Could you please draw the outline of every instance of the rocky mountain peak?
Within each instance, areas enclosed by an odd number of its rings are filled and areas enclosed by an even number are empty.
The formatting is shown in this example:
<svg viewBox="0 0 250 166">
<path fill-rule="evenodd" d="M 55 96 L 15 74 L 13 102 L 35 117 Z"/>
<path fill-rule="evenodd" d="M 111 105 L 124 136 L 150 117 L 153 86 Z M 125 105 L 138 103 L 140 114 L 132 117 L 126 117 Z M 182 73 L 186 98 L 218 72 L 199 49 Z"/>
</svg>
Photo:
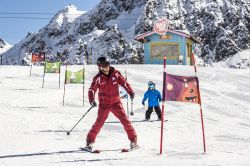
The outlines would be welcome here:
<svg viewBox="0 0 250 166">
<path fill-rule="evenodd" d="M 169 29 L 184 31 L 199 39 L 202 43 L 199 48 L 200 55 L 206 62 L 219 61 L 224 60 L 239 52 L 250 48 L 250 7 L 249 0 L 126 0 L 122 1 L 118 0 L 102 0 L 95 8 L 85 13 L 77 10 L 75 6 L 69 5 L 58 11 L 48 24 L 37 33 L 32 34 L 18 44 L 19 47 L 15 47 L 18 55 L 21 52 L 21 58 L 25 57 L 27 52 L 31 52 L 35 50 L 43 51 L 47 54 L 55 57 L 59 54 L 62 59 L 69 58 L 72 63 L 80 61 L 79 58 L 88 60 L 90 56 L 94 59 L 101 55 L 107 55 L 117 63 L 141 63 L 143 58 L 143 45 L 133 38 L 139 34 L 151 31 L 155 22 L 160 18 L 164 17 L 170 20 Z M 7 51 L 6 56 L 13 56 L 15 51 Z M 91 60 L 86 63 L 93 63 Z M 82 43 L 85 43 L 83 48 Z M 23 49 L 21 51 L 17 48 Z"/>
<path fill-rule="evenodd" d="M 0 54 L 4 53 L 5 52 L 10 48 L 13 47 L 11 45 L 6 42 L 2 39 L 0 37 Z"/>
<path fill-rule="evenodd" d="M 0 38 L 0 48 L 2 48 L 7 45 L 5 44 L 7 43 L 3 42 L 5 41 Z"/>
</svg>

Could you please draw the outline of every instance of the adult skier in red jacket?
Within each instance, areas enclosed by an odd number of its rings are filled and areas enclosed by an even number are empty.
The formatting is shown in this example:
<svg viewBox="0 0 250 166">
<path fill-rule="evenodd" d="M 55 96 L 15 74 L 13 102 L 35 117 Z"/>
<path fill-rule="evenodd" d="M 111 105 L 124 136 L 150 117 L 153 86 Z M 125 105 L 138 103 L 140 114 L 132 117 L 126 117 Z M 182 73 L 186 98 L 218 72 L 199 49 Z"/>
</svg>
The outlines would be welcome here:
<svg viewBox="0 0 250 166">
<path fill-rule="evenodd" d="M 101 57 L 97 59 L 97 64 L 99 69 L 99 73 L 94 77 L 88 92 L 89 101 L 92 107 L 96 107 L 97 105 L 95 101 L 95 94 L 98 89 L 98 98 L 99 102 L 97 119 L 89 132 L 87 136 L 86 143 L 86 148 L 92 150 L 96 137 L 102 127 L 110 112 L 111 112 L 119 119 L 123 126 L 127 134 L 128 138 L 131 142 L 130 144 L 131 148 L 137 147 L 137 136 L 135 131 L 131 123 L 127 117 L 119 96 L 119 85 L 123 87 L 127 92 L 130 96 L 131 100 L 133 100 L 135 94 L 130 85 L 126 80 L 121 74 L 120 72 L 110 65 L 109 61 L 105 57 Z"/>
</svg>

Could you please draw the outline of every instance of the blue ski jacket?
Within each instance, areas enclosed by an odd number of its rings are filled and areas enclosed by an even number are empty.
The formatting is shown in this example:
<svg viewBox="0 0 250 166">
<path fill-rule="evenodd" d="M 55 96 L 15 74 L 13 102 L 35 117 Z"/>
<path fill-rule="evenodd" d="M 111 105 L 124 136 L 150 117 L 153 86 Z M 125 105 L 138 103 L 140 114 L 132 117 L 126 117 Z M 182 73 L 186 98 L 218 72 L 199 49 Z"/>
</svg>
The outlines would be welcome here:
<svg viewBox="0 0 250 166">
<path fill-rule="evenodd" d="M 145 105 L 145 102 L 148 98 L 148 106 L 150 107 L 159 106 L 159 102 L 163 101 L 162 100 L 161 95 L 159 91 L 154 89 L 155 90 L 151 90 L 149 89 L 145 92 L 144 97 L 142 101 L 142 104 Z"/>
</svg>

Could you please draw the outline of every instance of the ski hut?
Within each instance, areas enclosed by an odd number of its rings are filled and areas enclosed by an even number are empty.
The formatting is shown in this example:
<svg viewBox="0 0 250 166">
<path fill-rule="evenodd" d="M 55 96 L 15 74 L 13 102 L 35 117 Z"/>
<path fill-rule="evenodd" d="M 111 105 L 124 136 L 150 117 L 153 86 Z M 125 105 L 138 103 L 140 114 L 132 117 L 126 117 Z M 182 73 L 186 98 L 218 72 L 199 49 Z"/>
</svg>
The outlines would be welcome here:
<svg viewBox="0 0 250 166">
<path fill-rule="evenodd" d="M 193 64 L 192 59 L 192 53 L 195 47 L 195 44 L 200 42 L 194 38 L 190 35 L 180 31 L 167 29 L 168 24 L 168 20 L 164 19 L 161 19 L 156 22 L 154 26 L 154 30 L 151 32 L 149 32 L 136 36 L 135 39 L 143 43 L 144 43 L 144 63 L 147 64 L 162 64 L 164 56 L 166 56 L 166 62 L 167 64 L 178 65 L 176 64 L 183 65 L 191 65 Z"/>
</svg>

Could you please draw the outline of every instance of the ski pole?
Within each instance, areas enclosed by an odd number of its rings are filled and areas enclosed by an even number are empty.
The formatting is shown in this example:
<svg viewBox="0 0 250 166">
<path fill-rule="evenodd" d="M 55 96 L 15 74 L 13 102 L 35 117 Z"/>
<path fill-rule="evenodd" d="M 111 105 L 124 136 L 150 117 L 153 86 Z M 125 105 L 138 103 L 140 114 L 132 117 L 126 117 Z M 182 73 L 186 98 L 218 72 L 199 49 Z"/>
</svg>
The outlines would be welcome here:
<svg viewBox="0 0 250 166">
<path fill-rule="evenodd" d="M 77 125 L 87 114 L 93 107 L 92 105 L 87 111 L 78 121 L 71 129 L 71 130 L 66 132 L 68 136 L 69 134 L 70 136 L 70 133 Z"/>
<path fill-rule="evenodd" d="M 127 97 L 127 114 L 129 120 L 129 111 L 128 98 L 128 94 Z"/>
<path fill-rule="evenodd" d="M 133 99 L 131 99 L 131 110 L 130 115 L 133 116 L 134 115 L 133 108 Z"/>
</svg>

